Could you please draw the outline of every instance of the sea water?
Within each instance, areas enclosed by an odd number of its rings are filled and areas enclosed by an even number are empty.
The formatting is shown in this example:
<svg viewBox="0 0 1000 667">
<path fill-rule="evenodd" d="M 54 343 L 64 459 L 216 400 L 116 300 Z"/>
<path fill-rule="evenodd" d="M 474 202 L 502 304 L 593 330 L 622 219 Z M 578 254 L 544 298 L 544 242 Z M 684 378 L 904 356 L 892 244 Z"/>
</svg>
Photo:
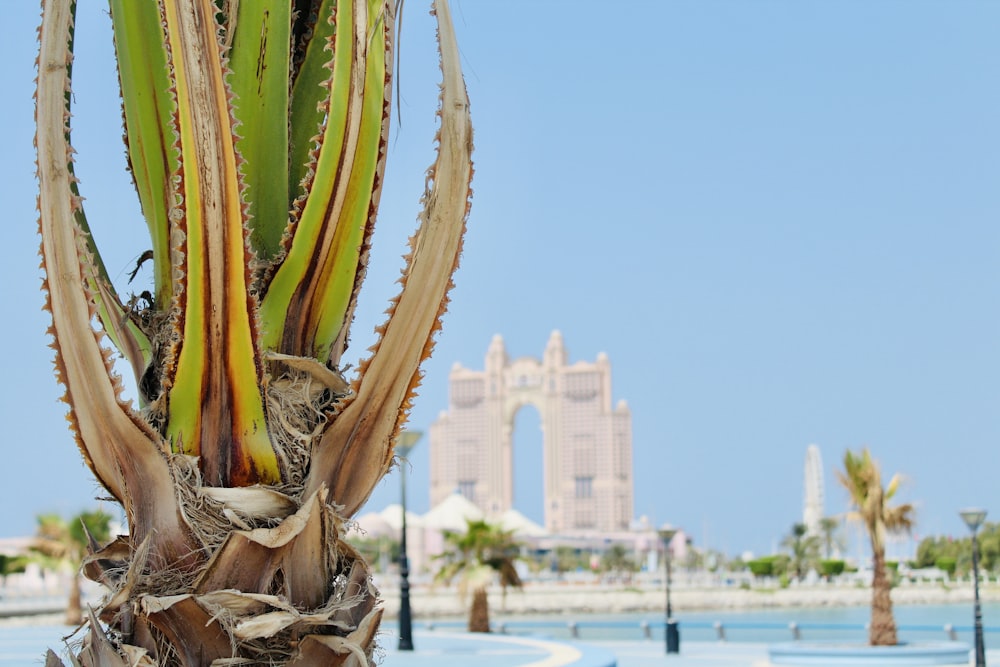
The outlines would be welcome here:
<svg viewBox="0 0 1000 667">
<path fill-rule="evenodd" d="M 868 635 L 867 628 L 871 612 L 867 606 L 855 607 L 801 607 L 765 609 L 687 612 L 674 606 L 674 617 L 685 641 L 775 642 L 796 639 L 865 641 Z M 599 640 L 664 639 L 664 614 L 648 613 L 537 615 L 509 615 L 494 611 L 491 620 L 494 628 L 510 634 L 534 634 L 560 639 L 573 638 Z M 894 611 L 900 641 L 958 640 L 971 642 L 973 637 L 973 605 L 895 605 Z M 1000 603 L 983 604 L 983 622 L 988 645 L 992 634 L 1000 644 Z M 464 619 L 414 620 L 415 628 L 459 629 L 465 626 Z"/>
<path fill-rule="evenodd" d="M 43 618 L 28 618 L 6 619 L 0 622 L 0 667 L 20 667 L 43 664 L 47 650 L 51 648 L 69 664 L 63 649 L 65 644 L 64 639 L 73 629 L 53 621 L 51 617 Z"/>
<path fill-rule="evenodd" d="M 736 642 L 776 642 L 797 639 L 866 641 L 870 615 L 869 606 L 851 607 L 814 607 L 688 612 L 674 607 L 674 615 L 684 641 L 713 642 L 721 640 Z M 491 620 L 494 627 L 511 634 L 539 634 L 555 638 L 573 638 L 600 640 L 664 639 L 664 615 L 651 613 L 536 615 L 507 615 L 494 612 Z M 974 614 L 972 605 L 895 605 L 894 611 L 900 641 L 916 641 L 956 639 L 973 643 Z M 985 603 L 982 607 L 985 645 L 1000 647 L 1000 603 Z M 414 627 L 447 629 L 464 628 L 465 622 L 459 619 L 426 621 L 415 618 Z"/>
</svg>

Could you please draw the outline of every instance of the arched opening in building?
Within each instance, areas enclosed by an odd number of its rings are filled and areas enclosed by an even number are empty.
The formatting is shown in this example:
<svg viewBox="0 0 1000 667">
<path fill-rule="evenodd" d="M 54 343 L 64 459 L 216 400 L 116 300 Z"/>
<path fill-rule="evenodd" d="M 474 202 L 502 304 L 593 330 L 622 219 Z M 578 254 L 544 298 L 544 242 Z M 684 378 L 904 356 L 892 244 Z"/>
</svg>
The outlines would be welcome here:
<svg viewBox="0 0 1000 667">
<path fill-rule="evenodd" d="M 513 469 L 513 507 L 533 522 L 544 526 L 544 458 L 542 420 L 540 412 L 534 405 L 526 404 L 518 408 L 513 417 L 512 445 Z"/>
</svg>

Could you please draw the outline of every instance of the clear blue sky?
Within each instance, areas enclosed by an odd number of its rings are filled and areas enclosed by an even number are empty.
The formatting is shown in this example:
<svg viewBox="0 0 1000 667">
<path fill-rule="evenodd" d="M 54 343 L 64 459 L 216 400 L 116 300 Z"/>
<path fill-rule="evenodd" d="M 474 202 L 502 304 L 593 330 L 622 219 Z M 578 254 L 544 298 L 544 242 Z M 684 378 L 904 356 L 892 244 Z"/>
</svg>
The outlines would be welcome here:
<svg viewBox="0 0 1000 667">
<path fill-rule="evenodd" d="M 918 535 L 963 532 L 956 510 L 979 504 L 1000 520 L 1000 349 L 1000 41 L 1000 4 L 983 0 L 842 2 L 688 0 L 608 3 L 519 0 L 496 2 L 457 0 L 454 6 L 476 127 L 475 200 L 453 302 L 410 424 L 423 431 L 447 404 L 447 373 L 454 361 L 478 369 L 493 333 L 503 334 L 511 356 L 540 355 L 551 329 L 562 330 L 573 362 L 607 352 L 614 367 L 614 399 L 626 398 L 633 411 L 636 513 L 685 527 L 699 543 L 731 553 L 768 551 L 801 516 L 803 465 L 807 444 L 820 444 L 826 471 L 826 512 L 845 511 L 847 498 L 835 485 L 833 470 L 845 449 L 869 445 L 887 473 L 904 472 L 909 480 L 901 498 L 918 504 Z M 4 462 L 2 536 L 29 533 L 38 511 L 79 511 L 98 491 L 72 446 L 52 375 L 37 269 L 32 136 L 35 3 L 12 3 L 5 13 L 2 121 L 7 134 L 0 181 L 9 235 L 0 304 L 5 313 Z M 147 243 L 125 171 L 105 2 L 81 0 L 75 87 L 78 167 L 90 217 L 112 273 L 122 280 Z M 436 75 L 431 27 L 423 2 L 407 2 L 402 43 L 402 130 L 391 148 L 380 226 L 352 350 L 360 358 L 391 294 L 432 152 Z M 518 417 L 515 449 L 521 510 L 541 517 L 538 415 L 527 411 Z M 428 510 L 427 440 L 414 451 L 411 506 Z M 395 474 L 378 487 L 370 505 L 377 510 L 399 497 Z"/>
</svg>

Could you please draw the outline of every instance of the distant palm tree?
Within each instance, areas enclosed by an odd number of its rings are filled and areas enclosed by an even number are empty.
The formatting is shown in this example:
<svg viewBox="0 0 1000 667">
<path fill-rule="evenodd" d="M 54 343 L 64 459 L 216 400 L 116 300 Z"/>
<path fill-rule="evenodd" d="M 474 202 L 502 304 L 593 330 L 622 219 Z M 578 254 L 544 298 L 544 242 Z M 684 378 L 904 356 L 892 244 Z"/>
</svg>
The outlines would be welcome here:
<svg viewBox="0 0 1000 667">
<path fill-rule="evenodd" d="M 522 582 L 513 564 L 519 559 L 520 545 L 513 539 L 513 532 L 487 522 L 486 520 L 467 520 L 466 532 L 445 532 L 446 551 L 437 557 L 444 562 L 435 576 L 436 581 L 451 583 L 457 576 L 460 580 L 460 593 L 471 589 L 473 597 L 468 626 L 469 632 L 490 632 L 487 588 L 495 573 L 498 577 L 505 597 L 507 586 L 522 587 Z"/>
<path fill-rule="evenodd" d="M 841 521 L 838 517 L 822 517 L 818 525 L 823 536 L 824 558 L 828 560 L 831 559 L 834 548 L 843 549 L 843 541 L 839 533 Z"/>
<path fill-rule="evenodd" d="M 804 523 L 793 524 L 791 533 L 783 540 L 782 545 L 789 550 L 791 557 L 790 566 L 797 579 L 801 580 L 810 568 L 814 566 L 818 558 L 819 548 L 819 540 L 817 536 L 809 535 L 807 527 Z"/>
<path fill-rule="evenodd" d="M 614 578 L 630 582 L 633 574 L 637 569 L 636 564 L 625 545 L 621 544 L 613 544 L 606 550 L 601 559 L 601 571 L 608 573 Z"/>
<path fill-rule="evenodd" d="M 558 545 L 551 553 L 552 565 L 555 570 L 560 576 L 564 573 L 578 570 L 585 567 L 585 562 L 582 556 L 577 549 L 571 546 L 563 545 Z"/>
<path fill-rule="evenodd" d="M 100 510 L 82 512 L 68 521 L 57 514 L 44 514 L 37 517 L 37 526 L 36 535 L 31 544 L 32 551 L 54 561 L 54 565 L 68 567 L 72 572 L 71 586 L 67 605 L 66 620 L 67 625 L 79 625 L 83 622 L 80 571 L 90 542 L 106 543 L 110 538 L 110 527 L 112 516 Z"/>
<path fill-rule="evenodd" d="M 863 523 L 870 537 L 873 557 L 872 605 L 869 638 L 870 645 L 897 645 L 896 626 L 892 609 L 890 580 L 885 569 L 885 542 L 887 533 L 907 531 L 913 526 L 914 506 L 909 503 L 892 506 L 888 504 L 898 490 L 901 479 L 899 474 L 893 475 L 887 487 L 883 487 L 879 465 L 871 456 L 868 448 L 863 448 L 859 456 L 846 450 L 843 471 L 837 471 L 838 480 L 849 493 L 854 510 L 849 517 L 858 519 Z"/>
</svg>

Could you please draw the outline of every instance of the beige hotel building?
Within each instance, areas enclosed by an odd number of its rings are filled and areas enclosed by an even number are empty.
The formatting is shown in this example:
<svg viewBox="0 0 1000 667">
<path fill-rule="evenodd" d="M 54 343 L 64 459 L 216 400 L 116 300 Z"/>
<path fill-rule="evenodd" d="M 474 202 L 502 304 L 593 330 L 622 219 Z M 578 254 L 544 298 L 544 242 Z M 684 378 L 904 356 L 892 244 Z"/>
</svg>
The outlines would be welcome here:
<svg viewBox="0 0 1000 667">
<path fill-rule="evenodd" d="M 521 406 L 534 405 L 541 417 L 543 436 L 545 527 L 552 534 L 627 531 L 633 515 L 633 492 L 631 412 L 623 400 L 612 406 L 610 362 L 605 354 L 599 354 L 595 362 L 570 363 L 560 332 L 552 332 L 541 360 L 528 357 L 509 360 L 501 335 L 495 335 L 486 354 L 484 370 L 471 370 L 456 364 L 451 371 L 449 406 L 430 427 L 431 505 L 436 506 L 456 490 L 494 519 L 512 507 L 514 490 L 512 444 L 514 418 Z"/>
</svg>

